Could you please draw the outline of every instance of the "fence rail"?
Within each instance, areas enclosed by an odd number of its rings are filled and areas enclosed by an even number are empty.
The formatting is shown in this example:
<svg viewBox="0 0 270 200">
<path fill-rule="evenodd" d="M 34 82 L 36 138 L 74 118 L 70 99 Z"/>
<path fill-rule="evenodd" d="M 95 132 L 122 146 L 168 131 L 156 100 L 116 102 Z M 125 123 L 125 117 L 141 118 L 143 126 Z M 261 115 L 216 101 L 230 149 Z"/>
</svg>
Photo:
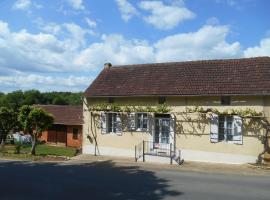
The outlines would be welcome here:
<svg viewBox="0 0 270 200">
<path fill-rule="evenodd" d="M 142 142 L 135 146 L 135 160 L 136 162 L 142 157 L 143 162 L 145 162 L 145 155 L 150 155 L 155 156 L 166 157 L 170 158 L 170 163 L 172 164 L 173 159 L 177 158 L 176 157 L 176 153 L 173 144 L 170 143 L 170 144 L 157 143 L 148 141 L 142 141 Z M 179 149 L 179 153 L 180 155 L 180 151 Z"/>
</svg>

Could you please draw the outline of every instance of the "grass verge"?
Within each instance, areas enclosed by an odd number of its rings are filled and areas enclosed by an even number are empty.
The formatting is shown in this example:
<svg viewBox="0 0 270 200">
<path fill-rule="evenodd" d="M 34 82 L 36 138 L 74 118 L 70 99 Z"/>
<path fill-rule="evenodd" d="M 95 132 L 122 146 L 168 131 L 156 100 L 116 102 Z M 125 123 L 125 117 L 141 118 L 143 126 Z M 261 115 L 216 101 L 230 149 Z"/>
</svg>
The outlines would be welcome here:
<svg viewBox="0 0 270 200">
<path fill-rule="evenodd" d="M 38 160 L 45 157 L 72 157 L 76 155 L 76 148 L 66 147 L 52 146 L 44 144 L 38 144 L 36 148 L 36 154 L 37 155 L 33 156 L 30 154 L 31 150 L 31 145 L 24 145 L 21 147 L 20 154 L 13 153 L 15 152 L 15 145 L 5 145 L 4 149 L 0 152 L 0 157 L 14 159 L 21 159 Z"/>
</svg>

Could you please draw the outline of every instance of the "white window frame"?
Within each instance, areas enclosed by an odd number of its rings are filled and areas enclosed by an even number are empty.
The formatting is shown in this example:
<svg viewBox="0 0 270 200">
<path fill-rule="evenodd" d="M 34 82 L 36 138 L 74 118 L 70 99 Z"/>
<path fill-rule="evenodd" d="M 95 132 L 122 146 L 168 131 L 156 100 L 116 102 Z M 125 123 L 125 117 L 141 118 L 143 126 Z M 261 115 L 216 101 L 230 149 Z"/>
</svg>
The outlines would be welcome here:
<svg viewBox="0 0 270 200">
<path fill-rule="evenodd" d="M 105 124 L 106 124 L 104 129 L 106 129 L 106 131 L 104 130 L 103 134 L 107 134 L 114 133 L 112 134 L 122 135 L 121 121 L 120 114 L 121 113 L 115 112 L 104 112 L 103 115 L 105 115 L 103 120 L 105 120 Z M 109 121 L 111 121 L 112 125 L 111 123 L 111 129 L 110 126 Z M 110 120 L 110 113 L 112 119 Z M 116 123 L 120 123 L 120 127 L 119 128 L 119 124 Z"/>
<path fill-rule="evenodd" d="M 107 118 L 107 132 L 110 133 L 116 133 L 116 127 L 117 129 L 116 122 L 117 124 L 116 120 L 116 117 L 117 113 L 112 112 L 108 112 L 107 114 L 106 112 Z M 111 131 L 109 130 L 110 128 L 110 123 L 109 125 L 110 117 L 110 113 L 112 117 L 111 122 L 112 122 L 111 127 Z"/>
<path fill-rule="evenodd" d="M 218 141 L 220 142 L 224 142 L 233 143 L 234 127 L 234 120 L 233 116 L 220 115 L 223 116 L 224 118 L 224 126 L 223 124 L 224 134 L 223 132 L 224 136 L 224 138 L 222 141 L 218 136 Z M 232 122 L 231 120 L 231 135 L 232 139 L 230 140 L 228 140 L 228 134 L 229 136 L 228 132 L 229 128 L 228 129 L 229 119 L 227 118 L 231 118 Z M 219 117 L 219 121 L 218 130 L 219 131 L 220 127 L 220 116 Z M 219 134 L 217 135 L 220 136 L 220 132 L 217 133 Z"/>
<path fill-rule="evenodd" d="M 148 131 L 149 129 L 149 118 L 148 113 L 140 112 L 139 112 L 135 114 L 135 123 L 136 131 L 143 131 L 141 132 L 145 131 Z M 145 128 L 143 128 L 143 120 L 147 120 L 147 127 Z M 139 117 L 138 117 L 140 114 L 140 125 L 142 126 L 138 127 L 138 123 Z M 144 115 L 146 115 L 146 119 L 145 117 Z"/>
<path fill-rule="evenodd" d="M 211 118 L 210 135 L 210 139 L 212 143 L 223 142 L 235 144 L 243 144 L 243 135 L 242 118 L 239 116 L 234 115 L 232 116 L 220 115 L 224 117 L 224 122 L 223 126 L 224 132 L 223 131 L 224 137 L 224 139 L 221 139 L 220 134 L 221 136 L 220 131 L 221 125 L 220 116 L 213 114 Z M 232 118 L 231 127 L 231 134 L 228 134 L 228 122 L 229 117 Z M 229 141 L 228 136 L 231 135 L 231 139 Z"/>
</svg>

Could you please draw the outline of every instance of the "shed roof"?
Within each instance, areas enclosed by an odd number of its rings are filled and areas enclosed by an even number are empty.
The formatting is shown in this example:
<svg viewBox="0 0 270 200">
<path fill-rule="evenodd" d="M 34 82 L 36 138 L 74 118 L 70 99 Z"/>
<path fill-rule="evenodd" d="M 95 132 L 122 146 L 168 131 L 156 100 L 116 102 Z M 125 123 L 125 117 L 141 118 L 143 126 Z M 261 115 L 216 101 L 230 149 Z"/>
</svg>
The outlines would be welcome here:
<svg viewBox="0 0 270 200">
<path fill-rule="evenodd" d="M 54 116 L 54 124 L 74 125 L 82 125 L 83 123 L 83 107 L 81 106 L 62 105 L 61 105 L 35 105 L 35 107 L 37 107 L 41 108 L 50 113 Z"/>
</svg>

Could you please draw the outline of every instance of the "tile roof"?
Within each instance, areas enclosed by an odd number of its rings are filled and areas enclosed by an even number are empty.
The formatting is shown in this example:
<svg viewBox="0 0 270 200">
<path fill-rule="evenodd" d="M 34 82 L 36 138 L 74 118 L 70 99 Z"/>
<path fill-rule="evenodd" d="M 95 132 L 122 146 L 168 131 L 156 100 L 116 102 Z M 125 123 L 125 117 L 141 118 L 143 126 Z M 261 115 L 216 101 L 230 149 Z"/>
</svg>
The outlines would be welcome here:
<svg viewBox="0 0 270 200">
<path fill-rule="evenodd" d="M 101 72 L 84 93 L 85 97 L 106 96 L 150 96 L 154 95 L 158 96 L 181 95 L 185 96 L 194 95 L 270 95 L 270 57 L 258 57 L 254 58 L 231 59 L 223 60 L 208 60 L 198 61 L 176 62 L 167 63 L 145 64 L 117 66 L 113 66 L 109 68 L 104 68 Z"/>
<path fill-rule="evenodd" d="M 43 109 L 50 113 L 54 116 L 54 124 L 74 125 L 82 125 L 83 123 L 83 107 L 81 106 L 60 105 L 59 105 L 35 105 L 33 106 L 41 108 Z"/>
</svg>

